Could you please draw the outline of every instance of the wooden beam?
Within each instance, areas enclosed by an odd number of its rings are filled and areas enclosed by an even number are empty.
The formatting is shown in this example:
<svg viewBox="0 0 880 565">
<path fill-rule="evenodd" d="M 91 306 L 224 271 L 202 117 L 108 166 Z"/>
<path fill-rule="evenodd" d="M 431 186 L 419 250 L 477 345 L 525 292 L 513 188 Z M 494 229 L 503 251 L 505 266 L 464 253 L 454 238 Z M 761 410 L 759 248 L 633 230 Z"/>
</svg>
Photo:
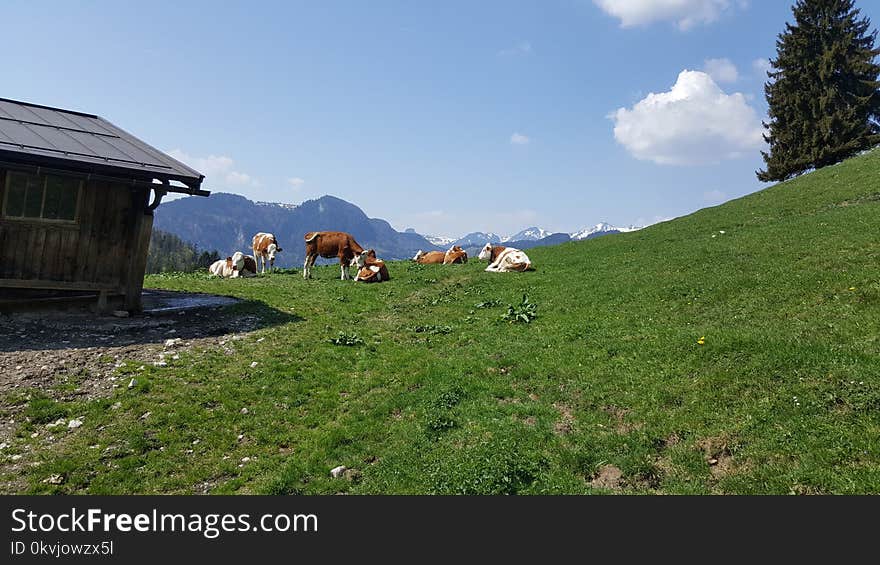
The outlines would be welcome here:
<svg viewBox="0 0 880 565">
<path fill-rule="evenodd" d="M 4 288 L 27 289 L 56 290 L 72 290 L 93 291 L 122 292 L 117 286 L 104 283 L 98 283 L 67 281 L 35 280 L 31 279 L 8 279 L 0 278 L 0 287 Z"/>
</svg>

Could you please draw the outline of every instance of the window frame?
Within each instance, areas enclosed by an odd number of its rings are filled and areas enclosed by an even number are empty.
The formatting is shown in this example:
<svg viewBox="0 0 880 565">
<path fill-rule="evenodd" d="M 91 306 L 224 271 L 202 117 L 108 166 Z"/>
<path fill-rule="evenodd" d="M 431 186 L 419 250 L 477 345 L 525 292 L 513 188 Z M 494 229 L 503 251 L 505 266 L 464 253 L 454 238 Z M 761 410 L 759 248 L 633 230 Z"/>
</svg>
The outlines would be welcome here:
<svg viewBox="0 0 880 565">
<path fill-rule="evenodd" d="M 79 223 L 81 202 L 84 184 L 84 180 L 71 175 L 48 173 L 34 173 L 27 171 L 11 169 L 4 169 L 2 206 L 0 206 L 0 220 L 20 222 L 45 223 L 63 225 L 74 225 Z M 39 178 L 38 182 L 41 192 L 40 216 L 12 216 L 7 214 L 7 208 L 10 191 L 10 184 L 15 173 Z M 74 215 L 72 219 L 58 218 L 43 218 L 46 201 L 48 176 L 77 181 L 76 188 L 77 192 L 74 205 Z M 26 207 L 26 199 L 22 209 L 23 215 Z"/>
</svg>

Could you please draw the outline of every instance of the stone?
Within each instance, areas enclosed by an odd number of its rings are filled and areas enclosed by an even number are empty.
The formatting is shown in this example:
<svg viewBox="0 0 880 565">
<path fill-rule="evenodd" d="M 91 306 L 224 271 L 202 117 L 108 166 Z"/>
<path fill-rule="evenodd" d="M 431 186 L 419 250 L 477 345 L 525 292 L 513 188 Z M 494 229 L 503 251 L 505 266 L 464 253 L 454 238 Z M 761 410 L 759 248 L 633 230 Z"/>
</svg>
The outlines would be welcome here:
<svg viewBox="0 0 880 565">
<path fill-rule="evenodd" d="M 330 475 L 334 478 L 338 478 L 342 476 L 344 476 L 343 475 L 347 469 L 345 466 L 338 466 L 332 469 L 331 468 Z"/>
</svg>

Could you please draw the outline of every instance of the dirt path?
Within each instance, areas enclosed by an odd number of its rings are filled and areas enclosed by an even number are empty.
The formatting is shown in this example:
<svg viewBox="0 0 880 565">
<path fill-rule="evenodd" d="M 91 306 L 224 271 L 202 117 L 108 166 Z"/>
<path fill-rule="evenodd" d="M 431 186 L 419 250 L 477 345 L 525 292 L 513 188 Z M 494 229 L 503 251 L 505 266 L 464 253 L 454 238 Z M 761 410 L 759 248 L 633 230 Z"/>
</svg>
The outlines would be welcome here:
<svg viewBox="0 0 880 565">
<path fill-rule="evenodd" d="M 7 472 L 27 463 L 29 457 L 8 456 L 4 451 L 13 444 L 12 436 L 23 418 L 26 402 L 14 402 L 36 389 L 59 401 L 105 397 L 111 395 L 114 389 L 127 384 L 115 376 L 116 370 L 125 362 L 160 364 L 184 351 L 196 348 L 223 347 L 226 341 L 240 339 L 245 334 L 262 326 L 261 317 L 254 315 L 238 315 L 225 311 L 223 306 L 202 305 L 180 309 L 159 309 L 131 317 L 98 316 L 87 312 L 43 312 L 0 314 L 0 458 Z"/>
</svg>

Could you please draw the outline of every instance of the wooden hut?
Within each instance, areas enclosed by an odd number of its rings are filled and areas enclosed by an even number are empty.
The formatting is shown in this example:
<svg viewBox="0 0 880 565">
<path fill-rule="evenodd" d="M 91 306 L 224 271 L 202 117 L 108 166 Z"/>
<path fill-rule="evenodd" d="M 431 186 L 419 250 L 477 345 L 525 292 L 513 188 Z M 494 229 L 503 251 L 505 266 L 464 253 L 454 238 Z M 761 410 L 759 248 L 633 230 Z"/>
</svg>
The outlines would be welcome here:
<svg viewBox="0 0 880 565">
<path fill-rule="evenodd" d="M 97 298 L 99 309 L 106 310 L 109 304 L 131 311 L 139 310 L 154 211 L 166 193 L 206 196 L 211 193 L 200 188 L 205 176 L 95 115 L 0 98 L 0 305 L 52 295 L 90 294 Z"/>
</svg>

